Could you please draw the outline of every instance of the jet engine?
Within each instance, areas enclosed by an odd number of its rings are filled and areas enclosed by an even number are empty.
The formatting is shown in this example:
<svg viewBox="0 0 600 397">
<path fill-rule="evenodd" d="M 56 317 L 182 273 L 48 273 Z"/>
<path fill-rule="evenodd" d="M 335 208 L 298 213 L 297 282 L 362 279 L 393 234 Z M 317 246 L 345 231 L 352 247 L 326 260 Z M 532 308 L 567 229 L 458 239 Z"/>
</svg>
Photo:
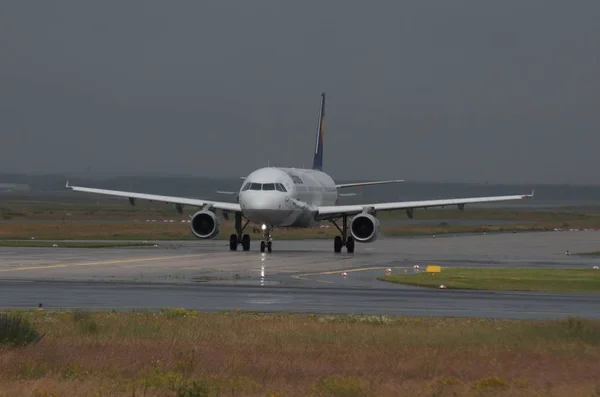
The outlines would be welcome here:
<svg viewBox="0 0 600 397">
<path fill-rule="evenodd" d="M 371 242 L 375 241 L 378 237 L 379 231 L 379 219 L 369 214 L 359 214 L 353 218 L 350 227 L 350 232 L 352 236 L 356 241 L 364 243 Z"/>
<path fill-rule="evenodd" d="M 190 222 L 190 226 L 192 231 L 195 236 L 201 239 L 210 239 L 214 237 L 219 233 L 220 229 L 220 223 L 219 219 L 215 213 L 211 211 L 203 210 L 195 213 L 191 218 Z"/>
</svg>

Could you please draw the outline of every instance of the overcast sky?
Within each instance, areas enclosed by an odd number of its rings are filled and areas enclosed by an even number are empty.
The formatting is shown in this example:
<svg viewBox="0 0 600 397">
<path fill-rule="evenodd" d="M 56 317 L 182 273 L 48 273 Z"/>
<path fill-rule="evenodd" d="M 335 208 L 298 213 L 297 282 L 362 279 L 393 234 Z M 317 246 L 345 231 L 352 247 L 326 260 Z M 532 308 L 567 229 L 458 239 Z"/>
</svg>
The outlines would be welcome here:
<svg viewBox="0 0 600 397">
<path fill-rule="evenodd" d="M 4 1 L 0 18 L 0 172 L 81 172 L 91 167 L 92 172 L 149 173 L 245 177 L 252 169 L 266 165 L 311 166 L 321 91 L 327 92 L 324 169 L 336 179 L 404 178 L 408 180 L 541 183 L 600 183 L 600 0 L 411 1 L 277 1 L 140 1 Z"/>
</svg>

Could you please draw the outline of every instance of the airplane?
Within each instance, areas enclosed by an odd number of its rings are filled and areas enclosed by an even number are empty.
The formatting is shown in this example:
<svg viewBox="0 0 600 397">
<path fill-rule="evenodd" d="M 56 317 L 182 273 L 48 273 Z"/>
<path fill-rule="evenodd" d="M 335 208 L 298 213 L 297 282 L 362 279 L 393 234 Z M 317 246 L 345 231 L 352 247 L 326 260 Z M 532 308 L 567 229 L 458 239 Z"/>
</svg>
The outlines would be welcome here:
<svg viewBox="0 0 600 397">
<path fill-rule="evenodd" d="M 220 215 L 227 220 L 233 213 L 236 232 L 229 236 L 230 251 L 236 251 L 240 244 L 244 252 L 250 250 L 250 235 L 243 232 L 250 222 L 261 225 L 263 236 L 260 246 L 261 253 L 272 252 L 272 231 L 276 228 L 308 228 L 317 226 L 322 221 L 328 221 L 336 227 L 340 234 L 334 237 L 334 252 L 339 254 L 344 246 L 349 254 L 355 252 L 355 243 L 369 243 L 378 239 L 380 223 L 376 213 L 384 211 L 404 210 L 409 218 L 413 219 L 415 209 L 455 205 L 463 211 L 465 204 L 527 199 L 533 197 L 534 193 L 514 195 L 374 203 L 343 205 L 337 205 L 340 194 L 338 190 L 354 187 L 398 183 L 405 180 L 386 180 L 340 184 L 336 184 L 333 178 L 323 171 L 325 93 L 322 93 L 315 148 L 312 168 L 264 167 L 255 170 L 243 178 L 236 202 L 226 202 L 84 187 L 70 186 L 67 180 L 66 187 L 74 191 L 127 198 L 132 206 L 136 200 L 145 200 L 175 204 L 177 211 L 182 214 L 183 205 L 200 208 L 190 218 L 191 231 L 198 239 L 212 239 L 220 233 Z"/>
</svg>

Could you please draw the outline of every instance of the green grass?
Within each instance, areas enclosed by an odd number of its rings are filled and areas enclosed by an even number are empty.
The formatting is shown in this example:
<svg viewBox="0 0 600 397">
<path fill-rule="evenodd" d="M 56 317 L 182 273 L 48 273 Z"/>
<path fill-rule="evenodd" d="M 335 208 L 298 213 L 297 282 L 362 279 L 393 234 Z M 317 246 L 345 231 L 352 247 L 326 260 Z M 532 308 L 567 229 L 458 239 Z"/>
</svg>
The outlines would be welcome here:
<svg viewBox="0 0 600 397">
<path fill-rule="evenodd" d="M 512 268 L 492 268 L 459 267 L 455 268 L 442 268 L 441 273 L 410 272 L 403 274 L 377 277 L 380 280 L 395 283 L 417 286 L 437 288 L 442 284 L 449 289 L 495 290 L 518 291 L 574 292 L 600 293 L 600 270 L 588 269 L 548 269 L 516 267 Z"/>
<path fill-rule="evenodd" d="M 53 247 L 55 243 L 58 247 L 67 248 L 101 248 L 124 247 L 152 246 L 152 243 L 134 242 L 80 242 L 58 241 L 47 241 L 25 240 L 0 240 L 0 247 Z"/>
<path fill-rule="evenodd" d="M 40 335 L 35 328 L 30 325 L 26 318 L 25 318 L 18 313 L 0 313 L 0 346 L 7 346 L 12 347 L 21 346 L 25 346 L 36 343 L 42 339 L 43 335 Z"/>
<path fill-rule="evenodd" d="M 595 251 L 591 252 L 587 252 L 577 253 L 575 255 L 583 256 L 596 257 L 600 257 L 600 251 Z"/>
</svg>

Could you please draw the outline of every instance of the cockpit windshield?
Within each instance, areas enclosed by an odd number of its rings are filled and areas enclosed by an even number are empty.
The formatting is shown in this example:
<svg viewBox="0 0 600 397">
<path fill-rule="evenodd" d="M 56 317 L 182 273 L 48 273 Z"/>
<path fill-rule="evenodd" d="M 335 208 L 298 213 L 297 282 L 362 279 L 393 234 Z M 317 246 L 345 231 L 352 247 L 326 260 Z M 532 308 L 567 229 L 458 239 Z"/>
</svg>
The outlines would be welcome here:
<svg viewBox="0 0 600 397">
<path fill-rule="evenodd" d="M 276 190 L 282 192 L 287 192 L 287 190 L 283 185 L 282 183 L 265 183 L 263 184 L 251 182 L 247 182 L 242 189 L 242 191 L 253 190 L 257 190 L 272 191 Z"/>
</svg>

